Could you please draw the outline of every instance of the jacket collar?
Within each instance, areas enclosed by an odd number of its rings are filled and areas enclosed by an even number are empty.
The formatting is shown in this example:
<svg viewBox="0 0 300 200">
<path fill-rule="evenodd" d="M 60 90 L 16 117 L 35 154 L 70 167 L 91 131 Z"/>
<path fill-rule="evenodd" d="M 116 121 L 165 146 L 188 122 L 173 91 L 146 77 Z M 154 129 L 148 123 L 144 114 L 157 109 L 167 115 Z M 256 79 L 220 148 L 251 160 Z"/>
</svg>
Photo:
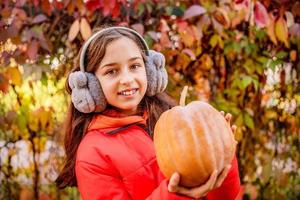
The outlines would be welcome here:
<svg viewBox="0 0 300 200">
<path fill-rule="evenodd" d="M 95 116 L 92 120 L 88 127 L 88 131 L 95 130 L 95 129 L 100 130 L 105 132 L 114 130 L 119 128 L 125 126 L 136 123 L 145 125 L 146 127 L 146 120 L 148 119 L 148 115 L 147 110 L 143 112 L 142 116 L 137 115 L 129 116 L 121 116 L 121 113 L 113 109 L 109 109 L 109 110 L 104 111 L 100 114 Z"/>
</svg>

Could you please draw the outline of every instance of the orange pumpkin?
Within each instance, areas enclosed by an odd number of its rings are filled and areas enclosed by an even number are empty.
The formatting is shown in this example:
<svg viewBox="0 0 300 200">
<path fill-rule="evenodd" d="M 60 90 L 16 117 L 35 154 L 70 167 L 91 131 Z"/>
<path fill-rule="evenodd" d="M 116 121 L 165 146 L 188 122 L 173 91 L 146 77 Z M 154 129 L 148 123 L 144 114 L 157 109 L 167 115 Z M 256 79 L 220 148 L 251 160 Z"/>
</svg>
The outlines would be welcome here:
<svg viewBox="0 0 300 200">
<path fill-rule="evenodd" d="M 188 187 L 192 187 L 200 185 L 206 182 L 214 170 L 217 169 L 220 173 L 226 165 L 231 163 L 234 156 L 237 142 L 235 140 L 231 128 L 222 114 L 207 103 L 199 101 L 195 101 L 185 106 L 177 106 L 163 113 L 160 117 L 155 126 L 154 133 L 154 142 L 158 164 L 164 175 L 169 179 L 174 172 L 179 172 L 180 176 L 180 184 Z"/>
</svg>

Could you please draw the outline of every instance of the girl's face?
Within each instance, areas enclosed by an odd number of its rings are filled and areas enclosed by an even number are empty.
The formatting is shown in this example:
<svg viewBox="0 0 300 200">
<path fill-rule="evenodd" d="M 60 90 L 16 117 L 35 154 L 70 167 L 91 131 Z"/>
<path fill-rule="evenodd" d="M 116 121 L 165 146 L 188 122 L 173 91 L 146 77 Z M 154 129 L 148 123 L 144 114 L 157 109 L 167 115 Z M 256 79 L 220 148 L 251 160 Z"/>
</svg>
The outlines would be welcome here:
<svg viewBox="0 0 300 200">
<path fill-rule="evenodd" d="M 126 37 L 123 37 L 114 41 L 113 41 L 107 45 L 106 52 L 98 68 L 95 73 L 100 83 L 108 103 L 113 106 L 120 110 L 123 114 L 128 115 L 135 114 L 138 106 L 144 96 L 146 92 L 147 86 L 147 80 L 145 66 L 139 47 L 130 39 Z"/>
</svg>

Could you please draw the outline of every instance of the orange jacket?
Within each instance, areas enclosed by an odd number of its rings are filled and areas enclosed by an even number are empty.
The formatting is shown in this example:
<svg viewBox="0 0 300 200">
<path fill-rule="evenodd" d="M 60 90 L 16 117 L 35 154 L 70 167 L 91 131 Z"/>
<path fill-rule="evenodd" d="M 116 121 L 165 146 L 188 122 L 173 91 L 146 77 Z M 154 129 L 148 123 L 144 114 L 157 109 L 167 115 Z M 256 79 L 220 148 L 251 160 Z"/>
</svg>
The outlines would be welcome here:
<svg viewBox="0 0 300 200">
<path fill-rule="evenodd" d="M 76 162 L 76 176 L 79 190 L 83 200 L 98 200 L 102 199 L 117 200 L 166 200 L 182 200 L 191 198 L 178 195 L 174 193 L 168 192 L 167 187 L 168 182 L 160 171 L 157 163 L 152 139 L 142 126 L 146 126 L 147 112 L 142 116 L 136 116 L 120 117 L 116 111 L 109 111 L 104 114 L 96 116 L 89 125 L 88 131 L 81 142 L 77 151 Z M 236 157 L 230 172 L 220 188 L 212 191 L 207 194 L 207 199 L 216 199 L 229 200 L 234 199 L 238 193 L 240 185 Z"/>
</svg>

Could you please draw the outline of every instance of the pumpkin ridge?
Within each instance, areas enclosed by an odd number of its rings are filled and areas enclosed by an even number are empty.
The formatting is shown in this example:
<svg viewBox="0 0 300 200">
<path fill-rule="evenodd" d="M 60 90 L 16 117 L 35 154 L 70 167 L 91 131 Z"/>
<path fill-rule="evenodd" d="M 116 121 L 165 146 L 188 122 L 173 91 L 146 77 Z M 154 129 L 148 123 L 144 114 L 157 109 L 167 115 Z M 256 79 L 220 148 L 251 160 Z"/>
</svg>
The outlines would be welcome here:
<svg viewBox="0 0 300 200">
<path fill-rule="evenodd" d="M 195 132 L 199 139 L 198 138 L 198 143 L 196 144 L 197 147 L 199 150 L 200 151 L 199 156 L 201 156 L 201 159 L 197 159 L 200 164 L 198 164 L 202 166 L 202 173 L 204 172 L 208 174 L 209 173 L 209 169 L 207 169 L 207 168 L 203 161 L 203 156 L 207 155 L 206 154 L 205 149 L 207 149 L 202 147 L 204 146 L 201 146 L 197 145 L 198 144 L 204 143 L 206 146 L 207 147 L 208 145 L 209 144 L 205 144 L 206 139 L 207 141 L 207 139 L 204 132 L 205 132 L 204 128 L 201 126 L 195 126 Z M 201 124 L 201 119 L 200 121 L 201 115 L 199 118 L 200 113 L 200 109 L 198 110 L 193 110 L 195 118 L 197 118 L 194 120 L 200 124 Z M 201 142 L 202 141 L 203 141 L 205 142 Z"/>
<path fill-rule="evenodd" d="M 174 156 L 173 156 L 174 154 L 170 143 L 171 143 L 173 139 L 176 134 L 175 135 L 173 130 L 174 124 L 173 115 L 170 115 L 170 112 L 168 112 L 165 118 L 166 119 L 172 118 L 170 119 L 172 119 L 170 123 L 169 122 L 170 127 L 172 127 L 173 128 L 169 128 L 166 130 L 171 132 L 171 134 L 166 134 L 166 136 L 172 137 L 172 139 L 170 138 L 166 138 L 165 142 L 166 141 L 167 141 L 166 143 L 168 154 L 170 158 L 171 163 L 172 161 L 173 168 L 170 170 L 172 171 L 172 169 L 174 170 L 176 170 L 172 172 L 170 173 L 179 172 L 178 167 L 178 165 L 176 161 L 175 160 Z M 166 124 L 167 126 L 168 122 L 167 124 L 166 120 L 164 124 Z M 171 173 L 170 176 L 172 175 Z"/>
<path fill-rule="evenodd" d="M 203 127 L 204 133 L 205 139 L 206 139 L 204 143 L 205 144 L 207 144 L 208 150 L 207 148 L 208 152 L 208 153 L 212 153 L 214 149 L 213 147 L 211 134 L 207 134 L 208 127 L 207 123 L 204 123 L 206 120 L 202 111 L 202 107 L 201 102 L 199 108 L 200 106 L 201 111 L 198 116 L 200 116 L 201 120 L 200 119 L 201 124 L 204 128 Z M 215 155 L 213 156 L 206 156 L 211 159 L 209 163 L 213 163 L 213 166 L 208 167 L 210 168 L 214 168 L 215 170 L 216 166 L 216 159 Z M 212 172 L 213 171 L 207 170 L 206 173 L 211 174 Z"/>
<path fill-rule="evenodd" d="M 173 130 L 176 130 L 172 132 L 172 138 L 170 138 L 170 143 L 172 143 L 172 145 L 177 151 L 178 152 L 174 154 L 174 150 L 172 155 L 178 155 L 176 159 L 175 165 L 176 167 L 176 171 L 180 173 L 180 175 L 185 174 L 186 174 L 185 164 L 184 166 L 185 160 L 184 157 L 186 154 L 186 148 L 182 148 L 182 147 L 186 147 L 189 144 L 183 143 L 186 140 L 180 140 L 178 141 L 182 141 L 181 143 L 175 142 L 179 140 L 177 140 L 178 134 L 179 136 L 178 132 L 182 132 L 184 133 L 186 132 L 181 130 L 183 129 L 176 127 L 179 125 L 176 123 L 174 123 L 174 117 L 178 117 L 179 116 L 172 115 L 171 121 Z M 180 113 L 182 116 L 185 113 L 183 108 L 181 107 L 175 107 L 177 108 L 173 108 L 177 111 L 177 115 Z M 179 162 L 178 163 L 178 159 L 181 159 L 182 162 Z M 176 146 L 179 146 L 178 151 L 176 147 Z M 180 165 L 180 163 L 184 164 L 182 165 Z M 182 118 L 180 118 L 181 120 L 182 123 Z"/>
<path fill-rule="evenodd" d="M 225 148 L 224 146 L 225 144 L 223 138 L 224 140 L 223 134 L 219 134 L 224 130 L 221 129 L 223 128 L 219 126 L 223 124 L 221 123 L 216 123 L 216 121 L 221 120 L 219 116 L 220 115 L 216 115 L 218 111 L 214 112 L 215 110 L 211 111 L 215 113 L 212 114 L 215 115 L 219 118 L 216 120 L 215 118 L 211 117 L 211 118 L 207 116 L 204 118 L 208 119 L 212 119 L 211 120 L 208 124 L 208 125 L 215 124 L 216 126 L 215 128 L 210 126 L 210 130 L 217 130 L 215 131 L 209 131 L 215 133 L 213 134 L 212 134 L 215 140 L 219 142 L 215 142 L 215 146 L 219 152 L 215 151 L 214 150 L 215 157 L 219 157 L 221 155 L 222 158 L 218 159 L 218 161 L 219 163 L 215 166 L 220 167 L 224 166 L 224 161 L 225 155 L 224 157 L 225 152 Z M 218 168 L 218 173 L 220 173 L 222 169 Z M 222 143 L 223 148 L 220 146 L 221 144 Z M 219 153 L 218 155 L 216 154 Z M 211 113 L 210 115 L 212 115 Z"/>
<path fill-rule="evenodd" d="M 198 145 L 196 144 L 199 144 L 199 138 L 197 134 L 197 130 L 195 130 L 193 129 L 193 125 L 191 121 L 192 120 L 189 120 L 187 116 L 187 112 L 183 112 L 184 117 L 181 119 L 185 121 L 189 130 L 188 132 L 190 133 L 192 140 L 193 144 L 190 144 L 190 148 L 193 147 L 192 152 L 195 152 L 195 154 L 193 154 L 187 155 L 191 158 L 195 159 L 195 169 L 198 170 L 193 172 L 198 176 L 201 173 L 201 168 L 203 170 L 203 169 L 206 170 L 205 167 L 201 161 L 197 156 L 197 155 L 200 156 L 202 155 L 201 147 Z M 191 178 L 186 181 L 193 182 L 198 181 L 200 180 L 195 180 L 195 178 Z"/>
</svg>

